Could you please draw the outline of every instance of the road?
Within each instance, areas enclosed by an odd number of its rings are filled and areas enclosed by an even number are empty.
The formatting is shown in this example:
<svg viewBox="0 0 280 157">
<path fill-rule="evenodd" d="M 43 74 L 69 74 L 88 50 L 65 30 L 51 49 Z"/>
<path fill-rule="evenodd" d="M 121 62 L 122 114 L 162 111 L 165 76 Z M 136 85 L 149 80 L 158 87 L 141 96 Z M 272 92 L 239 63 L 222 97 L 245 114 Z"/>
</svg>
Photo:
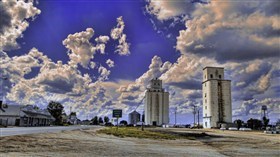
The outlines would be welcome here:
<svg viewBox="0 0 280 157">
<path fill-rule="evenodd" d="M 82 125 L 80 126 L 58 126 L 40 127 L 23 127 L 5 128 L 0 128 L 0 137 L 9 136 L 19 135 L 30 134 L 43 133 L 47 133 L 58 132 L 68 130 L 73 130 L 95 128 L 100 128 L 100 126 L 96 126 Z"/>
</svg>

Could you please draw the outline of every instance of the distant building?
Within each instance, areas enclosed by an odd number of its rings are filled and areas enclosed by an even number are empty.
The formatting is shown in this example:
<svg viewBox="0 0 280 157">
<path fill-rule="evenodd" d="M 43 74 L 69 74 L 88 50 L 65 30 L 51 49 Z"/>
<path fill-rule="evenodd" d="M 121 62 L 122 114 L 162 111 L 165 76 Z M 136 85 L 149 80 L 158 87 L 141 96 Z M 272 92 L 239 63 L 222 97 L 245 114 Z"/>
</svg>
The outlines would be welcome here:
<svg viewBox="0 0 280 157">
<path fill-rule="evenodd" d="M 220 127 L 221 124 L 226 123 L 232 123 L 232 114 L 231 93 L 231 81 L 229 80 L 225 80 L 224 77 L 224 68 L 218 67 L 205 67 L 203 70 L 203 80 L 202 84 L 203 98 L 202 97 L 203 103 L 203 127 L 206 128 L 215 128 Z"/>
<path fill-rule="evenodd" d="M 138 111 L 134 111 L 130 113 L 129 116 L 129 124 L 131 124 L 136 125 L 140 120 L 140 115 L 141 117 L 140 113 L 136 112 Z"/>
<path fill-rule="evenodd" d="M 161 125 L 168 124 L 169 122 L 169 93 L 164 91 L 164 90 L 162 87 L 162 80 L 160 80 L 156 78 L 150 81 L 150 87 L 148 88 L 147 89 L 145 97 L 146 97 L 145 108 L 145 124 L 148 125 Z"/>
<path fill-rule="evenodd" d="M 31 105 L 24 106 L 18 105 L 6 105 L 6 108 L 5 106 L 4 111 L 0 110 L 0 125 L 5 126 L 49 126 L 54 119 L 51 115 L 47 110 L 43 110 L 38 108 Z"/>
</svg>

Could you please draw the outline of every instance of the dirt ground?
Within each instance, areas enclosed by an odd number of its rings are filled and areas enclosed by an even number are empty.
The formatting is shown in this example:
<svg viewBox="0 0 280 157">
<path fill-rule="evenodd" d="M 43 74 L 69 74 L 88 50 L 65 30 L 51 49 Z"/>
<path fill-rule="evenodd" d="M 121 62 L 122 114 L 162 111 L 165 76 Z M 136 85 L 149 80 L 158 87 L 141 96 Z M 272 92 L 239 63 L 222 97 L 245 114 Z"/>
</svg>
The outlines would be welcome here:
<svg viewBox="0 0 280 157">
<path fill-rule="evenodd" d="M 147 139 L 125 138 L 120 138 L 96 133 L 96 130 L 84 130 L 66 131 L 58 133 L 38 134 L 17 136 L 5 137 L 0 137 L 0 156 L 3 157 L 9 156 L 13 157 L 24 156 L 48 156 L 77 157 L 108 156 L 112 157 L 121 156 L 143 156 L 147 157 L 152 156 L 185 156 L 196 157 L 207 156 L 211 157 L 224 156 L 261 156 L 280 157 L 280 135 L 269 135 L 258 132 L 245 132 L 231 131 L 209 130 L 170 129 L 164 129 L 167 131 L 188 133 L 199 132 L 204 132 L 211 136 L 197 137 L 196 140 L 179 139 L 175 140 L 157 140 Z"/>
</svg>

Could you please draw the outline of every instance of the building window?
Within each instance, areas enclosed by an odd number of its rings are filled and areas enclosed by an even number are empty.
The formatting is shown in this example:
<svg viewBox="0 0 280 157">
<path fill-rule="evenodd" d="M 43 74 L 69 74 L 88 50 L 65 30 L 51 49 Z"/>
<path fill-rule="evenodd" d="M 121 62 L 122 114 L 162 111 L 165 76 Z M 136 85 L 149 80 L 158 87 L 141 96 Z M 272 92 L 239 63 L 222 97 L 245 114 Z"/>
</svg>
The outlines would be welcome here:
<svg viewBox="0 0 280 157">
<path fill-rule="evenodd" d="M 218 83 L 218 86 L 221 86 L 221 83 Z"/>
<path fill-rule="evenodd" d="M 205 74 L 205 78 L 206 80 L 206 76 Z"/>
<path fill-rule="evenodd" d="M 207 114 L 205 114 L 205 117 L 207 117 Z"/>
<path fill-rule="evenodd" d="M 205 92 L 205 96 L 206 98 L 206 94 Z"/>
<path fill-rule="evenodd" d="M 205 127 L 207 127 L 207 122 L 205 122 Z"/>
<path fill-rule="evenodd" d="M 207 109 L 207 106 L 205 106 L 205 109 Z"/>
<path fill-rule="evenodd" d="M 211 73 L 210 76 L 211 80 L 213 77 L 213 75 Z"/>
<path fill-rule="evenodd" d="M 206 84 L 205 82 L 205 86 L 206 88 Z"/>
<path fill-rule="evenodd" d="M 205 103 L 207 103 L 207 99 L 205 99 Z"/>
<path fill-rule="evenodd" d="M 219 75 L 220 80 L 221 79 L 221 75 Z"/>
</svg>

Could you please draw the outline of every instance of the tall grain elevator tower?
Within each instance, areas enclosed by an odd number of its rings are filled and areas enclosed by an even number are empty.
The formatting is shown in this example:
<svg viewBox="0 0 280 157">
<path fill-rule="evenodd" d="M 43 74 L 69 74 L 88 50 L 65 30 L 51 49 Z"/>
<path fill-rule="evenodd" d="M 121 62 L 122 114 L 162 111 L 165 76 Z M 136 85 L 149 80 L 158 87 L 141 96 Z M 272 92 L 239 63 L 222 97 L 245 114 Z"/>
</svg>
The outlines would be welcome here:
<svg viewBox="0 0 280 157">
<path fill-rule="evenodd" d="M 229 80 L 225 80 L 224 77 L 224 68 L 218 67 L 205 67 L 203 70 L 203 80 L 202 84 L 203 98 L 202 96 L 203 104 L 203 127 L 206 128 L 215 128 L 220 127 L 220 124 L 225 123 L 232 123 L 232 114 L 231 93 L 231 81 Z"/>
<path fill-rule="evenodd" d="M 156 78 L 157 79 L 152 79 L 150 82 L 150 86 L 147 90 L 145 94 L 146 99 L 145 106 L 145 124 L 148 125 L 158 125 L 156 126 L 167 124 L 169 123 L 169 93 L 164 91 L 164 90 L 162 87 L 162 80 L 160 80 Z"/>
</svg>

